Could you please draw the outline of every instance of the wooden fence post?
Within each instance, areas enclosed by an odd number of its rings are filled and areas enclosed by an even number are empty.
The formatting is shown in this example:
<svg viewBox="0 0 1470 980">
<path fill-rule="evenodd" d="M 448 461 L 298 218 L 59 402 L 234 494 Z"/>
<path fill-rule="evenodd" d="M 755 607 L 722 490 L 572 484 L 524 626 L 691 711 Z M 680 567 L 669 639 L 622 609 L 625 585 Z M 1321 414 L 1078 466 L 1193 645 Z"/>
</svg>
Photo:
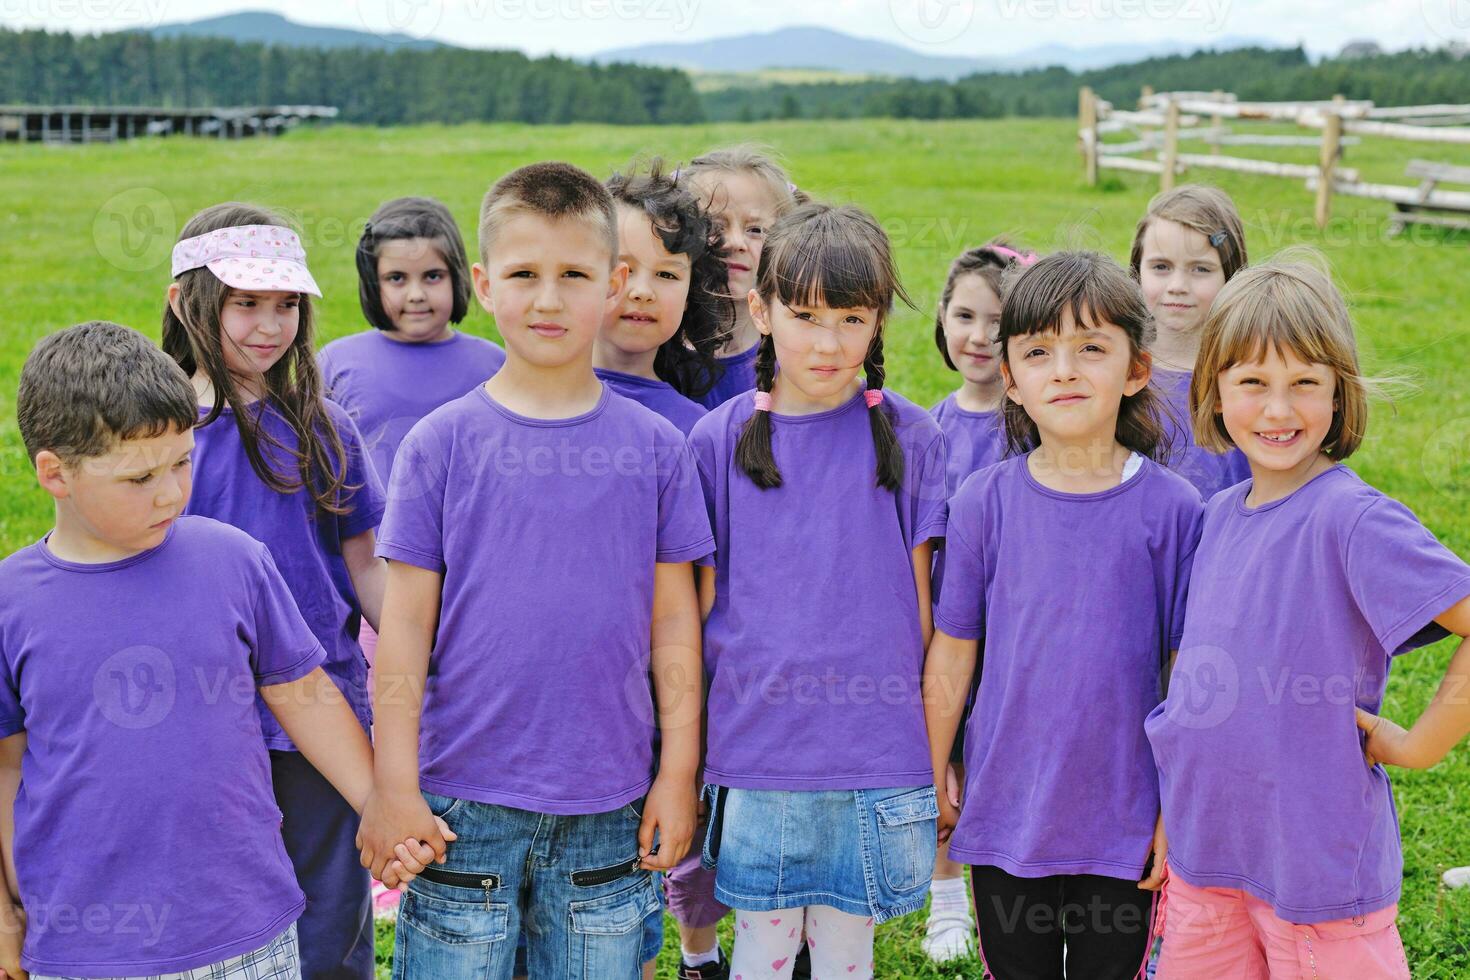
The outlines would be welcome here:
<svg viewBox="0 0 1470 980">
<path fill-rule="evenodd" d="M 1337 111 L 1328 110 L 1320 148 L 1319 171 L 1315 210 L 1315 220 L 1319 229 L 1325 228 L 1331 216 L 1331 200 L 1333 191 L 1334 173 L 1339 152 L 1342 129 L 1342 115 Z"/>
<path fill-rule="evenodd" d="M 1098 182 L 1098 167 L 1099 143 L 1097 102 L 1095 94 L 1090 87 L 1084 86 L 1079 91 L 1079 135 L 1082 145 L 1087 185 L 1096 186 Z"/>
<path fill-rule="evenodd" d="M 1165 120 L 1164 142 L 1161 160 L 1163 167 L 1160 186 L 1161 191 L 1170 191 L 1175 185 L 1175 171 L 1178 159 L 1178 148 L 1180 113 L 1177 99 L 1171 97 L 1168 101 Z"/>
</svg>

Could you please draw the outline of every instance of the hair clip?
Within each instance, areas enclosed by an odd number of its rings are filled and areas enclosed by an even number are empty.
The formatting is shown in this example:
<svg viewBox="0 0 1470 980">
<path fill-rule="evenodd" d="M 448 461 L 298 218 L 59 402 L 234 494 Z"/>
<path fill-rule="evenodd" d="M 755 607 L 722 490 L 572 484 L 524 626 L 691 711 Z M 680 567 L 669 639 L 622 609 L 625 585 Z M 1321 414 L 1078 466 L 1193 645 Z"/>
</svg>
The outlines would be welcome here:
<svg viewBox="0 0 1470 980">
<path fill-rule="evenodd" d="M 1212 247 L 1219 249 L 1225 244 L 1229 237 L 1226 231 L 1222 229 L 1217 231 L 1210 235 L 1208 240 Z"/>
<path fill-rule="evenodd" d="M 754 394 L 754 407 L 755 411 L 771 411 L 772 403 L 772 397 L 769 392 L 757 391 Z"/>
<path fill-rule="evenodd" d="M 682 171 L 682 167 L 676 166 L 672 173 L 670 178 L 673 183 L 677 184 Z"/>
<path fill-rule="evenodd" d="M 794 195 L 798 190 L 798 186 L 793 182 L 788 181 L 787 183 L 788 191 Z"/>
</svg>

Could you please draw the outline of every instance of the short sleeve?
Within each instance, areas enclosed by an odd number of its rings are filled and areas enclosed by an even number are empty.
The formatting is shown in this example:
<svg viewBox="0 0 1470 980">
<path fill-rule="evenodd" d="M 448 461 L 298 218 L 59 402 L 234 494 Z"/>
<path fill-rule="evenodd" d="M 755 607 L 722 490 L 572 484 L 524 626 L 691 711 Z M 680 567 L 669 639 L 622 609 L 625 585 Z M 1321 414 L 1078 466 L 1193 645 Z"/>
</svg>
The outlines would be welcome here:
<svg viewBox="0 0 1470 980">
<path fill-rule="evenodd" d="M 664 462 L 658 468 L 660 482 L 658 506 L 657 561 L 661 563 L 681 563 L 707 558 L 714 550 L 710 515 L 693 454 L 688 446 L 682 440 L 659 447 L 657 451 Z"/>
<path fill-rule="evenodd" d="M 716 508 L 716 492 L 718 468 L 714 443 L 707 426 L 697 425 L 689 436 L 688 445 L 695 465 L 706 509 L 707 519 L 712 530 L 718 527 Z M 713 553 L 697 560 L 698 564 L 713 568 L 715 563 Z"/>
<path fill-rule="evenodd" d="M 911 535 L 910 548 L 916 547 L 929 539 L 944 537 L 949 493 L 947 442 L 943 432 L 937 431 L 917 458 L 906 460 L 904 486 Z"/>
<path fill-rule="evenodd" d="M 1435 538 L 1405 505 L 1386 497 L 1378 497 L 1361 513 L 1346 542 L 1346 577 L 1353 599 L 1381 646 L 1393 655 L 1443 639 L 1449 633 L 1432 621 L 1470 594 L 1470 567 Z"/>
<path fill-rule="evenodd" d="M 287 683 L 305 676 L 325 662 L 327 654 L 304 620 L 268 549 L 259 544 L 256 556 L 252 629 L 249 638 L 252 669 L 259 687 Z"/>
<path fill-rule="evenodd" d="M 984 599 L 988 577 L 983 542 L 983 500 L 981 494 L 968 492 L 963 487 L 950 504 L 944 546 L 940 551 L 942 586 L 934 614 L 935 627 L 958 639 L 979 639 L 984 633 Z M 976 486 L 972 481 L 967 486 L 972 489 Z"/>
<path fill-rule="evenodd" d="M 391 474 L 386 504 L 376 543 L 376 556 L 437 572 L 445 571 L 443 515 L 451 440 L 440 433 L 431 416 L 415 425 L 400 445 Z"/>
<path fill-rule="evenodd" d="M 14 677 L 11 661 L 12 652 L 5 649 L 3 643 L 3 634 L 0 634 L 0 738 L 5 738 L 25 730 L 25 713 L 21 703 L 18 685 Z"/>
<path fill-rule="evenodd" d="M 1173 576 L 1167 598 L 1170 605 L 1164 618 L 1168 636 L 1168 650 L 1178 650 L 1183 640 L 1190 582 L 1193 562 L 1203 527 L 1203 504 L 1197 497 L 1183 502 L 1176 535 L 1176 543 L 1171 555 L 1172 572 Z"/>
<path fill-rule="evenodd" d="M 346 472 L 348 485 L 356 488 L 348 493 L 342 502 L 351 509 L 339 518 L 339 533 L 342 540 L 379 526 L 384 512 L 384 491 L 381 480 L 357 424 L 344 409 L 334 413 L 334 418 L 346 457 Z"/>
</svg>

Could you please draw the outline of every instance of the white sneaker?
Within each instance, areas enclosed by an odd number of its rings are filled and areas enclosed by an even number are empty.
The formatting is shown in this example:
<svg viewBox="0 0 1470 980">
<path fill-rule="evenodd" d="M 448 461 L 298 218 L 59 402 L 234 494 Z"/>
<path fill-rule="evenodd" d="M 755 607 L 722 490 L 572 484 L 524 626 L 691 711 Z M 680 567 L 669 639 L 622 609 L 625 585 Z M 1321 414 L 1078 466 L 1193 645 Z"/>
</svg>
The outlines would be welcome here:
<svg viewBox="0 0 1470 980">
<path fill-rule="evenodd" d="M 967 910 L 956 912 L 935 912 L 931 910 L 925 937 L 921 942 L 921 946 L 927 956 L 935 963 L 944 963 L 973 954 L 975 947 L 975 926 Z"/>
</svg>

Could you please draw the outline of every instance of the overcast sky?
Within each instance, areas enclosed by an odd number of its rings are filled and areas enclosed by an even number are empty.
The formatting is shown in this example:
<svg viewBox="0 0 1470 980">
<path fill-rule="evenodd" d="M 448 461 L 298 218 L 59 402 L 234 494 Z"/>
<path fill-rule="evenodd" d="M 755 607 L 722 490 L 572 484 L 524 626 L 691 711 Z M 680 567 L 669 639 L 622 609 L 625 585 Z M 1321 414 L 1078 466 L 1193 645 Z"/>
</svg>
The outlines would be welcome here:
<svg viewBox="0 0 1470 980">
<path fill-rule="evenodd" d="M 820 24 L 849 33 L 892 41 L 931 52 L 967 55 L 997 54 L 1051 43 L 1080 47 L 1141 41 L 1176 40 L 1205 45 L 1214 37 L 1249 37 L 1289 44 L 1303 43 L 1314 53 L 1334 52 L 1350 40 L 1371 39 L 1389 49 L 1470 40 L 1470 0 L 1153 0 L 305 0 L 0 0 L 0 25 L 93 32 L 200 18 L 247 9 L 273 10 L 302 22 L 429 36 L 465 46 L 518 48 L 532 54 L 556 53 L 580 55 L 633 44 L 695 40 L 795 25 Z"/>
</svg>

